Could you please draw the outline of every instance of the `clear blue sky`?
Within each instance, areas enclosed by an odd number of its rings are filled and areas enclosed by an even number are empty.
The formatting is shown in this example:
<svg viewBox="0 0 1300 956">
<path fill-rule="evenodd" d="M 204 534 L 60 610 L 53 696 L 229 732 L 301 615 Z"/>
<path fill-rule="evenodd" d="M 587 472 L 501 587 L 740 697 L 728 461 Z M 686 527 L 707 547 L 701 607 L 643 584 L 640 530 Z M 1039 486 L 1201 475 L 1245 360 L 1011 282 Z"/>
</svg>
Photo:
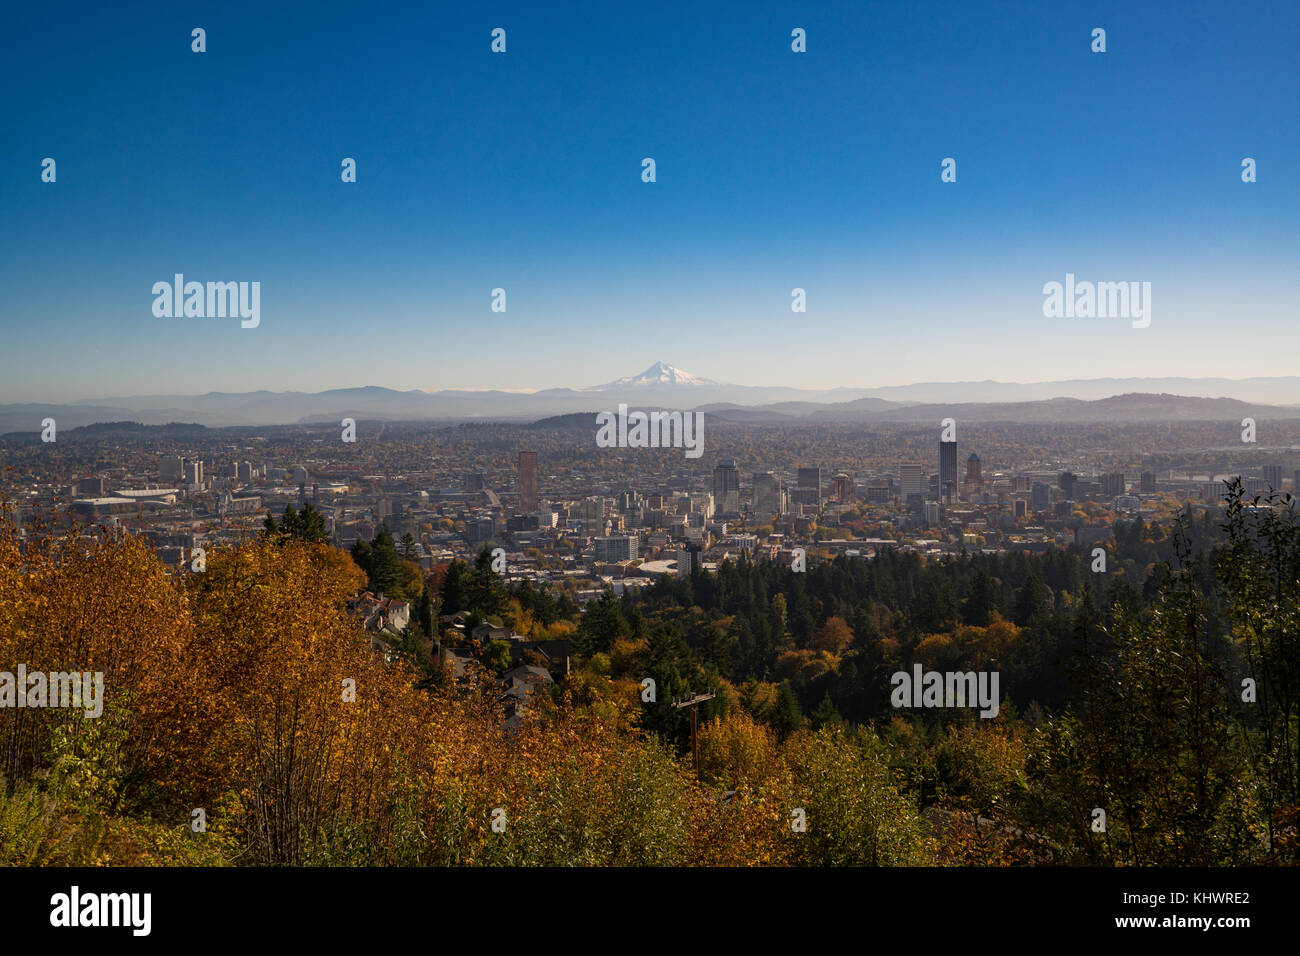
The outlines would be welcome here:
<svg viewBox="0 0 1300 956">
<path fill-rule="evenodd" d="M 59 401 L 119 395 L 386 385 L 399 388 L 583 386 L 638 372 L 657 358 L 721 382 L 822 387 L 991 378 L 1015 381 L 1133 375 L 1270 375 L 1300 373 L 1300 171 L 1299 5 L 1200 3 L 944 3 L 496 4 L 474 13 L 449 4 L 128 4 L 18 5 L 9 10 L 0 50 L 0 330 L 5 341 L 0 401 Z M 1082 279 L 1151 281 L 1153 324 L 1139 331 L 1123 320 L 1044 319 L 1042 286 L 1069 271 Z M 247 330 L 231 319 L 155 319 L 151 286 L 179 271 L 189 279 L 261 281 L 261 327 Z M 940 183 L 942 158 L 958 159 L 958 183 Z M 790 289 L 807 289 L 808 313 L 790 312 Z M 358 160 L 358 183 L 340 182 L 342 157 Z M 490 30 L 507 29 L 507 54 L 490 53 Z M 508 313 L 489 311 L 492 288 L 507 289 Z M 207 29 L 207 53 L 191 53 L 190 29 Z M 1241 183 L 1240 161 L 1256 158 L 1259 182 Z M 792 28 L 806 28 L 808 53 L 790 52 Z M 40 182 L 40 161 L 56 158 L 58 183 Z M 1092 28 L 1107 29 L 1107 53 L 1090 52 Z M 656 158 L 658 182 L 641 183 L 641 159 Z"/>
</svg>

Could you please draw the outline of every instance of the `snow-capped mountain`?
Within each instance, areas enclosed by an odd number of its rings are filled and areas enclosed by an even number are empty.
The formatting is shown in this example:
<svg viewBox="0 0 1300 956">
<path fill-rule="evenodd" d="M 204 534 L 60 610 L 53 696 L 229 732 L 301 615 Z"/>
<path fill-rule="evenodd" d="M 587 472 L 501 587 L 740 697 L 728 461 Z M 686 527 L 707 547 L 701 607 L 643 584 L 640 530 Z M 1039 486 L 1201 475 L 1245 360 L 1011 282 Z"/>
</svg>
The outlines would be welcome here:
<svg viewBox="0 0 1300 956">
<path fill-rule="evenodd" d="M 718 382 L 696 376 L 661 361 L 658 361 L 637 376 L 620 378 L 597 388 L 604 389 L 641 386 L 665 385 L 684 386 L 717 386 Z"/>
</svg>

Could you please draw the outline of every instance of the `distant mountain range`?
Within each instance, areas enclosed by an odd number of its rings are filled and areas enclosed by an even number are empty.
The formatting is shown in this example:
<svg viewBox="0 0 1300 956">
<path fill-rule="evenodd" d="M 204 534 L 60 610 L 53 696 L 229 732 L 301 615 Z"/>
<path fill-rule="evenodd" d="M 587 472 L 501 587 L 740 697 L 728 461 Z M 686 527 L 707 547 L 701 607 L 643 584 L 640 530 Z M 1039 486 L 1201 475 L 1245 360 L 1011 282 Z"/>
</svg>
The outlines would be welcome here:
<svg viewBox="0 0 1300 956">
<path fill-rule="evenodd" d="M 0 404 L 0 433 L 39 431 L 42 418 L 53 417 L 62 430 L 103 422 L 136 421 L 149 426 L 184 421 L 214 427 L 336 422 L 345 417 L 367 420 L 455 422 L 477 420 L 530 422 L 550 417 L 615 409 L 620 402 L 641 407 L 702 410 L 717 418 L 740 422 L 886 422 L 929 421 L 951 416 L 970 421 L 1055 422 L 1220 420 L 1233 417 L 1300 418 L 1300 376 L 1244 379 L 1143 378 L 1078 380 L 1024 384 L 987 381 L 819 390 L 722 384 L 657 361 L 642 373 L 590 387 L 545 389 L 531 392 L 507 390 L 397 390 L 376 386 L 309 393 L 268 391 L 119 397 L 64 404 Z"/>
</svg>

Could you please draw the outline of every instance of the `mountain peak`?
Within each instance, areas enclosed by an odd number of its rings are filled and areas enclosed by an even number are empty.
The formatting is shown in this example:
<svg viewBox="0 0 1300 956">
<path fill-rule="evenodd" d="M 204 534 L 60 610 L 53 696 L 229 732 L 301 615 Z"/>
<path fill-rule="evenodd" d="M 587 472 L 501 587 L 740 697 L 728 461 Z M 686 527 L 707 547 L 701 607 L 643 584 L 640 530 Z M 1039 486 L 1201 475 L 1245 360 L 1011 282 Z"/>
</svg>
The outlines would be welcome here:
<svg viewBox="0 0 1300 956">
<path fill-rule="evenodd" d="M 634 386 L 669 385 L 692 386 L 697 385 L 718 385 L 714 381 L 698 377 L 661 361 L 657 361 L 637 376 L 621 378 L 607 384 L 602 388 Z"/>
</svg>

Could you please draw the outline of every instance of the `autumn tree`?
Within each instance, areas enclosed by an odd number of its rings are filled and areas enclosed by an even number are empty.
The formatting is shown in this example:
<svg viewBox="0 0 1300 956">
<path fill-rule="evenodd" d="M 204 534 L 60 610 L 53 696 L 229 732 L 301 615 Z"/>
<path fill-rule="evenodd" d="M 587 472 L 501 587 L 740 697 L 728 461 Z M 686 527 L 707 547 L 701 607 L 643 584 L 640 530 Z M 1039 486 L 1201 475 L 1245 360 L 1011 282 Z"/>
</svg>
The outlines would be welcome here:
<svg viewBox="0 0 1300 956">
<path fill-rule="evenodd" d="M 818 632 L 814 644 L 816 649 L 834 654 L 841 654 L 853 640 L 853 632 L 843 617 L 833 616 L 827 619 Z"/>
</svg>

